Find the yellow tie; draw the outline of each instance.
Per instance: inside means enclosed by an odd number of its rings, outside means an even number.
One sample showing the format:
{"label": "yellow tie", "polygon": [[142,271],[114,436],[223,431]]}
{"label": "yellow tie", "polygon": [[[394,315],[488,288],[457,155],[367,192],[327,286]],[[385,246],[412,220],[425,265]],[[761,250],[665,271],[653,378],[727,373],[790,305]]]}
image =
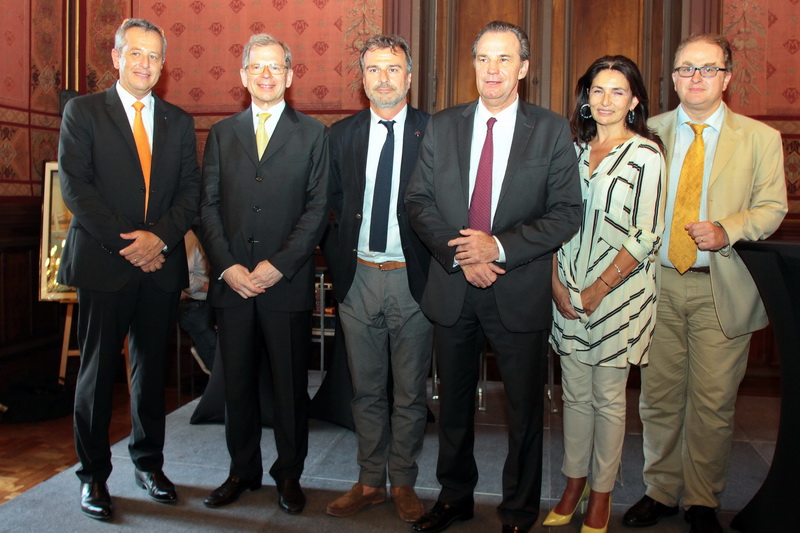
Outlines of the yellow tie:
{"label": "yellow tie", "polygon": [[697,255],[697,245],[685,229],[685,225],[699,220],[699,215],[705,156],[704,143],[702,134],[707,125],[686,122],[694,132],[695,136],[685,155],[679,179],[672,219],[668,257],[675,268],[682,274],[686,272],[695,263]]}
{"label": "yellow tie", "polygon": [[133,105],[135,112],[133,131],[135,141],[145,182],[145,219],[146,221],[147,210],[149,199],[149,192],[151,168],[151,152],[148,137],[144,125],[141,112],[145,105],[141,101],[137,101]]}
{"label": "yellow tie", "polygon": [[264,151],[269,141],[269,136],[266,130],[265,122],[272,115],[269,113],[259,113],[259,123],[256,131],[256,135],[257,147],[259,159],[263,156]]}

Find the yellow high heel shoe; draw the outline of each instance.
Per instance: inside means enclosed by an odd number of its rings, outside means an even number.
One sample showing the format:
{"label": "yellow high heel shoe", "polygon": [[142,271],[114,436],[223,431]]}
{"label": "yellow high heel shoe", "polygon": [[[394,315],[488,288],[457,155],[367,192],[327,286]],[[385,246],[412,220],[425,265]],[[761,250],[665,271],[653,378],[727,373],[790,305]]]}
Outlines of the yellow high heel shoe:
{"label": "yellow high heel shoe", "polygon": [[569,515],[562,515],[556,512],[554,507],[547,516],[542,525],[551,527],[562,526],[569,524],[575,512],[580,505],[582,513],[585,511],[586,501],[588,498],[590,490],[588,479],[582,493],[575,507]]}
{"label": "yellow high heel shoe", "polygon": [[596,528],[588,526],[584,523],[582,526],[580,533],[607,533],[608,529],[608,525],[610,520],[611,508],[612,501],[609,493],[608,510],[608,515],[605,524],[602,528]]}

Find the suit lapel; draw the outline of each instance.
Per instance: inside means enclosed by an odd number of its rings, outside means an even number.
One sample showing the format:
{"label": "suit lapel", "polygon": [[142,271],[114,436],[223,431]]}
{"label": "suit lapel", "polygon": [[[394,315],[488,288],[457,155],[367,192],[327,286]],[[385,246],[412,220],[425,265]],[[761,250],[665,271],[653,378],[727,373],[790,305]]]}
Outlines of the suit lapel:
{"label": "suit lapel", "polygon": [[244,152],[256,168],[259,164],[257,157],[257,149],[255,137],[255,132],[253,124],[253,117],[251,108],[249,105],[244,111],[240,112],[237,117],[234,129],[236,136],[241,144]]}
{"label": "suit lapel", "polygon": [[136,161],[139,162],[138,151],[136,147],[131,126],[116,89],[115,85],[106,91],[106,101],[107,111],[111,119],[116,125],[120,131]]}
{"label": "suit lapel", "polygon": [[371,115],[369,109],[362,112],[356,119],[353,131],[353,135],[351,141],[353,147],[362,148],[364,149],[353,149],[347,146],[342,147],[346,153],[349,151],[353,159],[352,165],[355,170],[354,174],[356,179],[356,190],[362,195],[361,199],[363,203],[363,192],[365,187],[366,177],[367,153],[369,145],[370,120]]}
{"label": "suit lapel", "polygon": [[[260,164],[264,164],[272,158],[288,141],[298,127],[298,121],[294,110],[287,104],[283,111],[275,129],[270,139],[262,158]],[[255,138],[254,132],[252,137]]]}
{"label": "suit lapel", "polygon": [[534,127],[534,122],[533,117],[528,116],[527,108],[524,102],[520,100],[519,102],[515,127],[512,139],[512,143],[505,174],[501,185],[501,189],[498,201],[498,209],[502,202],[503,198],[511,184],[517,175],[517,171],[524,155]]}
{"label": "suit lapel", "polygon": [[154,94],[153,135],[153,149],[151,171],[151,181],[157,174],[156,169],[166,141],[168,126],[167,115],[164,108],[163,102]]}
{"label": "suit lapel", "polygon": [[457,158],[459,165],[460,175],[465,208],[468,208],[470,200],[469,195],[469,179],[471,152],[471,146],[475,112],[477,105],[477,101],[466,107],[462,114],[461,119],[456,126],[457,148],[458,154]]}
{"label": "suit lapel", "polygon": [[735,151],[736,146],[741,138],[739,123],[732,111],[726,106],[724,120],[720,132],[709,178],[709,189],[720,175]]}

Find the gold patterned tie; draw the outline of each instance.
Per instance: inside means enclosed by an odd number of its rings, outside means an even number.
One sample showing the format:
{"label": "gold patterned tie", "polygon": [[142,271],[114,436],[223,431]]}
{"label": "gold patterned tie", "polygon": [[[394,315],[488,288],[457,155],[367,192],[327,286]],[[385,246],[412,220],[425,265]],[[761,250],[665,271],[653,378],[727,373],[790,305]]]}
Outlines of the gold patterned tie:
{"label": "gold patterned tie", "polygon": [[263,156],[264,151],[269,141],[269,136],[266,130],[265,124],[267,119],[272,115],[269,113],[259,113],[259,123],[256,132],[256,137],[257,147],[259,159]]}
{"label": "gold patterned tie", "polygon": [[695,263],[697,255],[697,245],[685,229],[685,225],[699,220],[699,215],[705,156],[704,143],[702,134],[707,125],[686,122],[694,132],[695,136],[686,153],[681,170],[676,195],[671,226],[670,241],[668,256],[671,263],[682,275]]}
{"label": "gold patterned tie", "polygon": [[146,220],[149,197],[151,166],[151,154],[150,145],[143,121],[141,112],[145,105],[141,101],[137,101],[133,105],[135,112],[133,127],[133,133],[142,169],[145,186],[145,211],[144,215]]}

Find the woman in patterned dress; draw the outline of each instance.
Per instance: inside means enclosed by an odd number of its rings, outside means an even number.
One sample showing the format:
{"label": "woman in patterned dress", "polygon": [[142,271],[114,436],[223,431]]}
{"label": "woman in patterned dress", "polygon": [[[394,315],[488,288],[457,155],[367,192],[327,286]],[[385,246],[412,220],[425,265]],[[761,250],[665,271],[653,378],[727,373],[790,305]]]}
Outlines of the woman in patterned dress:
{"label": "woman in patterned dress", "polygon": [[564,459],[562,470],[568,481],[560,501],[543,523],[552,526],[568,524],[578,504],[588,498],[589,505],[581,531],[585,533],[607,532],[612,490],[619,472],[625,428],[625,389],[630,364],[646,364],[655,321],[656,289],[654,256],[663,230],[663,174],[665,167],[661,140],[647,128],[648,100],[643,81],[636,64],[624,56],[605,56],[595,61],[576,84],[576,106],[570,122],[578,156],[584,211],[582,229],[554,255],[553,284],[554,318],[550,341],[561,360],[564,409]]}

